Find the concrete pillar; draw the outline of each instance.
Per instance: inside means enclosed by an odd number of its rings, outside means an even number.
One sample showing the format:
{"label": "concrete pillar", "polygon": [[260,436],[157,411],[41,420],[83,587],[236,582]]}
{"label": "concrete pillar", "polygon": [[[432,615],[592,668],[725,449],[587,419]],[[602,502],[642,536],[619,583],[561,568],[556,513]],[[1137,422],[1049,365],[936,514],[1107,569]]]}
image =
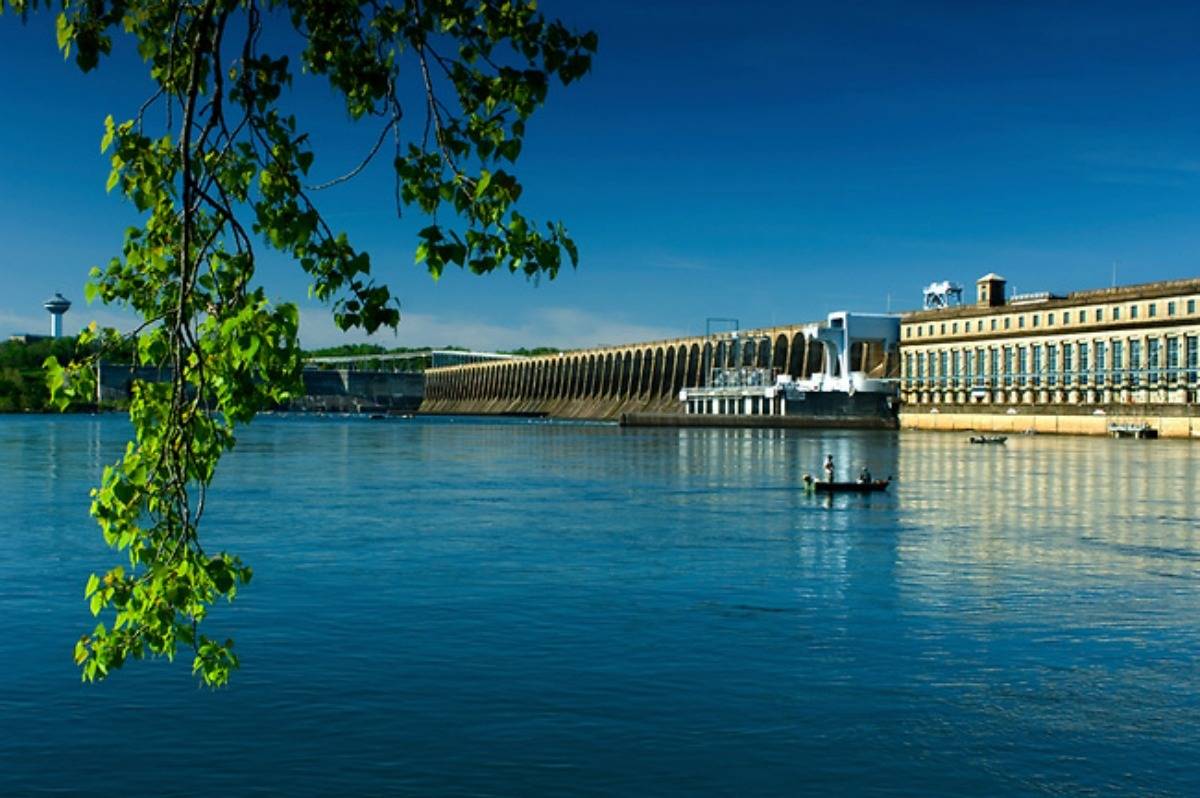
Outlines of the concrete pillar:
{"label": "concrete pillar", "polygon": [[654,369],[657,350],[645,349],[643,355],[642,379],[639,388],[638,396],[645,398],[653,395]]}

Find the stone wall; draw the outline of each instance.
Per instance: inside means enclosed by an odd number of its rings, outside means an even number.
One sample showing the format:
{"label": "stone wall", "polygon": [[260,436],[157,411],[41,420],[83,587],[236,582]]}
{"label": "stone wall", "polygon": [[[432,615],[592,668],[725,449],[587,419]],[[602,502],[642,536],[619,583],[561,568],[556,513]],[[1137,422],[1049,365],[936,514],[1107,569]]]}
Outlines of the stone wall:
{"label": "stone wall", "polygon": [[1069,408],[1046,406],[1021,407],[1014,414],[1003,411],[989,412],[966,408],[906,406],[900,413],[901,429],[989,432],[1019,434],[1029,431],[1041,434],[1110,435],[1109,425],[1149,425],[1162,438],[1200,438],[1200,409],[1193,406],[1165,405],[1138,407],[1114,405],[1101,408],[1081,408],[1075,411]]}

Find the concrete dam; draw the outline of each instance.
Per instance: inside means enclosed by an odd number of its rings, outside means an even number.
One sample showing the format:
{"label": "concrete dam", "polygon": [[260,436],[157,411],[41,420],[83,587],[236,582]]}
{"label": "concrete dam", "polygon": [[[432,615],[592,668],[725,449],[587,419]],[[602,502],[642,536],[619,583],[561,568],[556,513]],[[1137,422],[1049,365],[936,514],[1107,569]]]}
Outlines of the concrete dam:
{"label": "concrete dam", "polygon": [[823,373],[839,374],[846,367],[881,379],[898,375],[899,353],[883,341],[853,341],[842,353],[819,336],[826,323],[818,322],[575,351],[503,362],[467,364],[427,370],[421,413],[523,415],[616,421],[624,414],[685,415],[679,392],[685,388],[708,387],[716,369],[753,369],[805,381]]}

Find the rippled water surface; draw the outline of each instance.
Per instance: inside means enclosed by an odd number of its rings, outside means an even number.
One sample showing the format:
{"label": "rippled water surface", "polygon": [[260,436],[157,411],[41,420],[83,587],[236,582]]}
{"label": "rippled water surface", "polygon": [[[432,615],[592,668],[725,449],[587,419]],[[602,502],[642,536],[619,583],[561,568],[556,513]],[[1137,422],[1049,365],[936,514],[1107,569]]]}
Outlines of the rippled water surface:
{"label": "rippled water surface", "polygon": [[[176,663],[133,663],[106,684],[80,685],[70,647],[92,621],[81,594],[88,573],[116,563],[87,514],[87,490],[119,451],[128,427],[120,417],[0,418],[0,793],[372,795],[940,795],[1061,794],[1200,795],[1200,527],[1196,497],[1200,443],[1013,437],[1006,447],[971,447],[961,435],[727,430],[625,430],[610,426],[467,420],[264,419],[247,432],[221,472],[207,519],[209,543],[240,553],[257,571],[251,588],[212,615],[209,633],[236,636],[243,667],[228,690],[196,689],[186,656]],[[800,472],[817,469],[827,451],[848,471],[862,463],[898,479],[887,495],[821,500],[800,492]]]}

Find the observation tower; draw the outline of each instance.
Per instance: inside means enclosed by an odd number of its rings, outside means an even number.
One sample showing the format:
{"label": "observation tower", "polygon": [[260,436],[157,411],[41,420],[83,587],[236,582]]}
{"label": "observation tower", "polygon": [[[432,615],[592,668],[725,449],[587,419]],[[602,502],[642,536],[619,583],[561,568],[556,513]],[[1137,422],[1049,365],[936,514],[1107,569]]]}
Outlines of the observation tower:
{"label": "observation tower", "polygon": [[51,338],[58,338],[62,336],[62,317],[69,309],[71,305],[70,301],[63,297],[60,293],[56,293],[53,297],[45,302],[43,306],[51,315]]}

